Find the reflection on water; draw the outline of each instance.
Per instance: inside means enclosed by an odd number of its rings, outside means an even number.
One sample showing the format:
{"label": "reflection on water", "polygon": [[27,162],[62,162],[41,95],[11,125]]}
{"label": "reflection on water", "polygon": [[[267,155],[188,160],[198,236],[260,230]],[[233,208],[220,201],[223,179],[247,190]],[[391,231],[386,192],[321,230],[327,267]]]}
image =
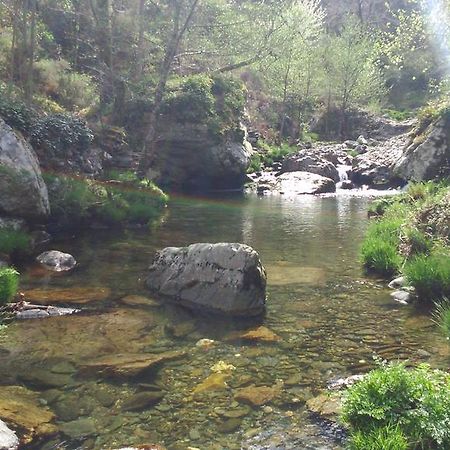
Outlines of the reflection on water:
{"label": "reflection on water", "polygon": [[[35,390],[56,415],[57,424],[63,433],[37,448],[49,448],[65,440],[65,448],[108,449],[132,444],[159,443],[171,449],[199,448],[204,449],[331,449],[341,447],[312,421],[304,407],[305,401],[324,387],[328,379],[368,370],[373,364],[373,355],[445,364],[448,359],[448,349],[427,318],[392,302],[383,283],[365,277],[360,268],[357,252],[367,224],[366,214],[368,199],[348,196],[283,198],[273,197],[204,201],[180,198],[171,207],[164,224],[154,230],[129,230],[119,234],[96,229],[76,239],[67,238],[55,244],[58,249],[72,253],[80,263],[73,274],[51,276],[29,268],[25,274],[24,288],[43,289],[54,302],[66,303],[70,297],[60,293],[72,290],[72,298],[79,298],[81,292],[87,302],[76,302],[85,312],[78,316],[14,323],[0,349],[0,373],[3,384],[19,384]],[[236,332],[259,324],[227,319],[208,319],[170,305],[161,305],[135,296],[147,295],[143,283],[146,268],[156,250],[169,246],[181,246],[196,242],[224,242],[245,242],[258,250],[268,273],[268,312],[262,323],[282,339],[267,343],[235,340]],[[279,386],[266,406],[252,408],[239,400],[240,389]],[[112,372],[90,371],[97,357],[107,357],[120,365],[120,376],[111,376]],[[214,376],[216,367],[234,367]],[[136,363],[145,365],[144,369],[136,375]]]}

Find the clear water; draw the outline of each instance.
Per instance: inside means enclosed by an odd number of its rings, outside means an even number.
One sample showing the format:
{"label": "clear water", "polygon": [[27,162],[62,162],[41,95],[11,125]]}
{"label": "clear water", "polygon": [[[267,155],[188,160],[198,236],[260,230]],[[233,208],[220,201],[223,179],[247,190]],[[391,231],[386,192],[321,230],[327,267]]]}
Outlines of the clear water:
{"label": "clear water", "polygon": [[[62,434],[36,447],[46,449],[55,448],[112,449],[134,444],[153,443],[172,449],[339,449],[342,445],[307,413],[304,401],[318,393],[330,378],[364,372],[373,366],[373,355],[389,359],[407,359],[413,362],[426,361],[441,367],[448,361],[448,349],[427,315],[392,302],[384,282],[366,277],[360,268],[358,250],[366,228],[368,198],[346,195],[325,197],[302,196],[295,198],[249,196],[241,199],[219,200],[178,199],[172,205],[161,223],[152,230],[129,230],[122,232],[87,230],[76,238],[67,237],[53,244],[55,248],[72,253],[80,263],[78,269],[69,275],[50,275],[34,267],[26,268],[22,289],[39,288],[50,291],[56,288],[109,288],[107,298],[82,304],[82,315],[14,323],[0,343],[0,374],[3,385],[20,384],[39,392],[43,402],[55,412],[58,426],[86,418],[91,427],[87,435],[71,433],[72,437]],[[148,295],[144,286],[145,272],[156,250],[169,246],[182,246],[195,242],[225,242],[247,243],[259,252],[268,274],[267,314],[261,323],[283,338],[276,343],[247,343],[226,339],[231,332],[252,327],[255,323],[217,318],[205,318],[173,306],[126,306],[121,299],[128,294]],[[85,378],[77,369],[97,356],[133,353],[159,354],[171,350],[186,351],[184,358],[166,362],[143,377],[118,381],[99,376]],[[266,407],[246,409],[233,399],[238,388],[249,384],[260,386],[282,386],[281,391]],[[211,367],[220,360],[235,367],[224,389],[193,396],[194,389],[212,373]],[[164,397],[159,403],[139,411],[128,411],[123,405],[134,393],[162,389]],[[204,337],[218,342],[208,350],[200,349],[195,343]]]}

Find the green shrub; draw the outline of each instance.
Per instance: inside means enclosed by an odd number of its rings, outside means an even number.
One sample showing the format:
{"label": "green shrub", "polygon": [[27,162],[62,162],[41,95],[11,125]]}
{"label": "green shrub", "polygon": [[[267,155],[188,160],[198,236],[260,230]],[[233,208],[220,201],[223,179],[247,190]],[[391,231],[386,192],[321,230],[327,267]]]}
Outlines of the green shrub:
{"label": "green shrub", "polygon": [[404,121],[409,119],[413,116],[413,112],[404,110],[400,111],[391,109],[384,109],[382,112],[387,115],[387,116],[393,120],[400,121]]}
{"label": "green shrub", "polygon": [[404,273],[409,283],[415,287],[417,295],[422,301],[431,302],[450,296],[450,255],[443,252],[436,251],[429,255],[419,255],[407,262],[404,267]]}
{"label": "green shrub", "polygon": [[351,435],[348,443],[346,447],[349,450],[408,450],[409,446],[406,438],[401,429],[397,426],[391,425],[386,425],[388,426],[377,428],[367,433],[358,431]]}
{"label": "green shrub", "polygon": [[56,60],[54,59],[42,59],[34,64],[35,69],[40,90],[55,100],[64,107],[70,109],[83,109],[98,103],[98,96],[95,84],[90,76],[72,70],[69,62],[63,59]]}
{"label": "green shrub", "polygon": [[450,448],[450,383],[448,373],[436,370],[431,370],[429,366],[423,365],[409,371],[403,364],[384,364],[367,374],[362,380],[349,388],[344,397],[342,417],[345,423],[349,425],[352,434],[361,433],[366,436],[373,434],[375,430],[384,429],[391,426],[397,426],[414,448]]}
{"label": "green shrub", "polygon": [[429,254],[433,247],[433,242],[430,237],[421,231],[413,227],[406,229],[405,237],[408,250],[408,256],[409,258],[415,255],[424,254]]}
{"label": "green shrub", "polygon": [[249,166],[247,170],[247,173],[251,173],[258,172],[262,169],[262,164],[260,155],[257,153],[253,153],[251,157]]}
{"label": "green shrub", "polygon": [[391,276],[398,272],[401,266],[402,260],[401,256],[399,255],[397,245],[389,241],[384,240],[383,236],[370,236],[365,239],[361,248],[361,253],[364,266],[367,270],[383,276]]}
{"label": "green shrub", "polygon": [[9,302],[13,299],[17,292],[19,280],[19,275],[17,271],[11,268],[0,268],[0,304],[2,305]]}
{"label": "green shrub", "polygon": [[57,114],[53,115],[45,116],[38,120],[33,128],[31,135],[31,144],[37,148],[54,155],[68,155],[71,151],[77,153],[82,153],[87,150],[93,139],[93,134],[84,120],[75,116],[63,114]]}
{"label": "green shrub", "polygon": [[9,228],[0,228],[0,253],[4,253],[10,255],[18,253],[25,253],[30,250],[31,242],[31,238],[26,232]]}
{"label": "green shrub", "polygon": [[0,117],[10,126],[26,134],[27,134],[32,130],[33,126],[37,119],[37,113],[31,108],[21,101],[7,96],[4,91],[0,91]]}
{"label": "green shrub", "polygon": [[124,174],[113,174],[120,178],[130,180],[120,182],[115,184],[84,179],[50,175],[44,175],[49,189],[49,196],[52,213],[54,220],[64,226],[77,226],[82,222],[97,221],[109,225],[122,224],[126,222],[147,223],[158,216],[162,208],[167,204],[168,196],[153,183],[148,180],[139,180],[133,173],[129,172]]}
{"label": "green shrub", "polygon": [[437,324],[444,336],[448,339],[450,339],[450,300],[446,299],[439,302],[436,302],[434,311],[433,312],[433,321]]}

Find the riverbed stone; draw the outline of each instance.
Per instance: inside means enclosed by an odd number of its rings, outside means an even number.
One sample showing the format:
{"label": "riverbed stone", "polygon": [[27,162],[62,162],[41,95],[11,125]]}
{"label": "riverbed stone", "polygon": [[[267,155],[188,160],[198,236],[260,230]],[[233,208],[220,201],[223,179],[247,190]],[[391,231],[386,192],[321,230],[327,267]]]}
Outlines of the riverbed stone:
{"label": "riverbed stone", "polygon": [[282,339],[278,335],[268,328],[264,326],[260,326],[246,331],[240,332],[233,332],[228,335],[226,339],[229,341],[240,340],[258,342],[262,342],[271,343],[280,341]]}
{"label": "riverbed stone", "polygon": [[69,437],[73,439],[78,439],[94,435],[97,433],[97,430],[93,419],[89,418],[80,418],[80,419],[72,421],[62,424],[60,428],[63,433]]}
{"label": "riverbed stone", "polygon": [[44,218],[48,216],[50,211],[47,188],[43,180],[37,157],[30,145],[26,142],[24,138],[17,133],[0,118],[0,211],[9,216],[29,219]]}
{"label": "riverbed stone", "polygon": [[0,450],[17,450],[19,446],[19,440],[16,434],[13,430],[9,429],[7,425],[0,419]]}
{"label": "riverbed stone", "polygon": [[80,371],[80,375],[88,376],[95,374],[119,378],[133,377],[138,375],[165,362],[181,358],[185,356],[185,352],[181,351],[169,351],[164,353],[154,354],[112,354],[88,361],[81,365]]}
{"label": "riverbed stone", "polygon": [[141,295],[127,295],[120,300],[125,304],[129,306],[142,306],[157,307],[161,306],[161,303],[151,298]]}
{"label": "riverbed stone", "polygon": [[242,388],[237,391],[234,397],[238,402],[245,403],[255,407],[256,406],[261,406],[272,401],[275,398],[280,395],[281,391],[280,386],[258,386],[252,385],[247,387]]}
{"label": "riverbed stone", "polygon": [[57,433],[57,427],[52,423],[55,417],[52,411],[40,404],[38,394],[21,386],[2,386],[0,389],[0,418],[17,430],[21,443],[27,444],[35,440],[39,440]]}
{"label": "riverbed stone", "polygon": [[412,303],[414,299],[414,295],[410,292],[403,290],[396,290],[390,294],[393,299],[397,302],[401,304],[406,305]]}
{"label": "riverbed stone", "polygon": [[230,377],[230,373],[213,373],[195,387],[193,393],[194,396],[207,392],[225,390],[229,387],[226,382]]}
{"label": "riverbed stone", "polygon": [[145,409],[156,404],[164,398],[164,393],[161,391],[147,391],[143,392],[140,392],[133,395],[124,401],[121,408],[124,411],[140,411]]}
{"label": "riverbed stone", "polygon": [[178,303],[190,309],[241,316],[254,316],[263,313],[265,305],[266,274],[256,251],[247,245],[236,243],[199,243],[182,248],[170,247],[158,252],[149,270],[147,281],[148,287],[162,296]]}
{"label": "riverbed stone", "polygon": [[31,302],[43,305],[59,303],[68,304],[80,304],[105,300],[111,296],[111,289],[104,287],[74,287],[72,288],[62,289],[48,288],[50,289],[42,288],[37,288],[24,291],[25,298]]}
{"label": "riverbed stone", "polygon": [[401,276],[394,279],[388,284],[388,287],[392,289],[397,289],[405,286],[406,285],[406,281],[405,277]]}
{"label": "riverbed stone", "polygon": [[328,393],[322,393],[317,396],[307,400],[306,405],[309,411],[313,413],[317,414],[323,418],[326,418],[332,420],[336,420],[340,414],[342,409],[342,402],[340,396],[336,394],[333,395]]}
{"label": "riverbed stone", "polygon": [[75,259],[71,254],[65,253],[55,250],[51,250],[42,253],[35,259],[47,269],[56,272],[65,272],[74,269],[77,263]]}

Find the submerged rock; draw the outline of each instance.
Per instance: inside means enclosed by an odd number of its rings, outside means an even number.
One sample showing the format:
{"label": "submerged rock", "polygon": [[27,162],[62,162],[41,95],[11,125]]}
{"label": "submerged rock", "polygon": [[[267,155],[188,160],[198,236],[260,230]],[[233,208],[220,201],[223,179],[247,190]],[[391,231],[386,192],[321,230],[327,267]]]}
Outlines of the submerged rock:
{"label": "submerged rock", "polygon": [[145,409],[161,401],[164,397],[164,393],[161,391],[151,391],[149,392],[140,392],[132,396],[124,401],[122,405],[122,411],[140,411]]}
{"label": "submerged rock", "polygon": [[412,303],[414,299],[414,294],[410,292],[403,290],[398,290],[396,291],[395,291],[390,294],[393,299],[397,302],[404,305]]}
{"label": "submerged rock", "polygon": [[185,352],[181,351],[171,351],[169,352],[154,354],[116,354],[104,356],[87,362],[82,365],[80,369],[80,374],[85,376],[97,374],[118,378],[134,377],[166,361],[170,361],[185,356]]}
{"label": "submerged rock", "polygon": [[105,300],[111,296],[111,291],[109,288],[87,287],[72,287],[74,288],[58,289],[48,288],[50,289],[38,288],[24,291],[25,298],[30,301],[40,304],[70,303],[79,304],[88,303],[92,301],[101,301]]}
{"label": "submerged rock", "polygon": [[282,339],[279,336],[269,329],[263,326],[259,326],[259,327],[242,332],[235,332],[231,333],[226,339],[230,341],[239,340],[260,342],[276,342]]}
{"label": "submerged rock", "polygon": [[40,254],[36,259],[42,265],[49,270],[57,272],[71,271],[75,267],[77,263],[75,259],[72,255],[55,250],[51,250]]}
{"label": "submerged rock", "polygon": [[213,373],[195,387],[193,391],[193,395],[196,396],[205,392],[216,391],[221,390],[225,390],[229,387],[226,382],[230,377],[230,373]]}
{"label": "submerged rock", "polygon": [[261,406],[271,401],[276,397],[280,395],[281,391],[280,386],[260,386],[250,385],[252,386],[245,387],[238,390],[234,397],[236,401],[248,404],[252,406]]}
{"label": "submerged rock", "polygon": [[17,319],[34,319],[47,318],[51,317],[69,315],[80,312],[80,310],[72,308],[68,308],[49,306],[37,305],[33,305],[26,302],[21,302],[21,304],[15,309],[14,314]]}
{"label": "submerged rock", "polygon": [[178,303],[183,306],[208,312],[214,312],[240,316],[252,316],[261,314],[265,308],[265,302],[266,274],[256,251],[247,245],[236,243],[222,243],[216,244],[200,243],[181,248],[169,247],[157,253],[151,267],[147,282],[148,287],[162,296]]}
{"label": "submerged rock", "polygon": [[323,393],[315,397],[307,400],[306,405],[309,411],[318,415],[322,418],[330,420],[337,421],[342,409],[342,402],[340,397],[338,394],[332,395],[327,393]]}
{"label": "submerged rock", "polygon": [[27,444],[33,441],[42,439],[50,436],[56,434],[57,428],[52,422],[56,416],[47,408],[40,405],[38,394],[27,389],[21,386],[2,386],[0,389],[0,418],[17,430],[21,443]]}
{"label": "submerged rock", "polygon": [[33,150],[29,144],[0,118],[0,212],[4,212],[7,215],[32,219],[45,217],[49,215],[50,211],[47,189],[43,180],[38,160]]}
{"label": "submerged rock", "polygon": [[64,434],[73,439],[78,439],[96,434],[97,432],[96,426],[91,418],[80,418],[80,419],[65,423],[65,424],[61,425],[61,430]]}
{"label": "submerged rock", "polygon": [[16,434],[13,430],[9,429],[7,425],[0,419],[0,450],[17,450],[19,446],[19,440]]}

